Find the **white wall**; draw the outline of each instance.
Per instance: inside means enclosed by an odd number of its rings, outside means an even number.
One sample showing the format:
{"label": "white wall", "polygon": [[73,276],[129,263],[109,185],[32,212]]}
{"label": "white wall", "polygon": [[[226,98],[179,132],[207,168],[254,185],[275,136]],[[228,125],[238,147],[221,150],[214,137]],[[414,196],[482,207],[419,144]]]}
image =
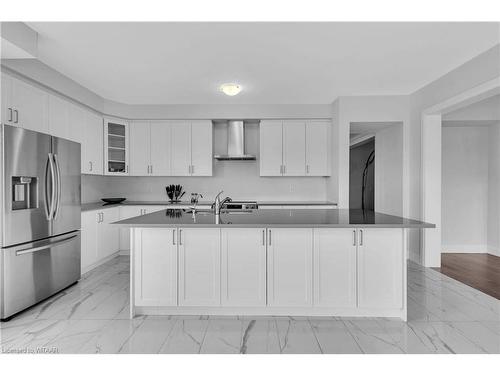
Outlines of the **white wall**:
{"label": "white wall", "polygon": [[488,225],[487,234],[488,252],[495,255],[500,256],[500,173],[500,123],[489,127],[488,148],[489,155],[488,174],[489,183],[488,200]]}
{"label": "white wall", "polygon": [[402,124],[396,124],[377,131],[375,135],[375,211],[398,216],[403,216],[403,128]]}
{"label": "white wall", "polygon": [[462,127],[443,127],[442,132],[442,252],[476,252],[483,253],[487,251],[488,203],[488,140],[489,134],[488,127],[482,126],[466,126]]}
{"label": "white wall", "polygon": [[[422,124],[422,111],[477,86],[500,76],[500,44],[496,46],[462,65],[410,95],[410,120],[409,133],[410,183],[410,198],[409,217],[414,218],[422,218],[422,206],[423,202],[421,158]],[[411,230],[409,236],[410,259],[417,261],[422,260],[420,230]],[[428,250],[435,255],[426,257],[425,267],[440,267],[440,248]]]}

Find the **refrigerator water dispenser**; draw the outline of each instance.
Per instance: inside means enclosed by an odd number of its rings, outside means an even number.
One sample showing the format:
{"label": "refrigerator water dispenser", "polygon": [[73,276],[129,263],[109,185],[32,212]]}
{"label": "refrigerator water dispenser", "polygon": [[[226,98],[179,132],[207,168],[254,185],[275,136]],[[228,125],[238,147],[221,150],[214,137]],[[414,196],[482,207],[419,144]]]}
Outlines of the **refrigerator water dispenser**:
{"label": "refrigerator water dispenser", "polygon": [[37,177],[13,176],[12,179],[12,210],[23,210],[37,208],[38,196],[38,181]]}

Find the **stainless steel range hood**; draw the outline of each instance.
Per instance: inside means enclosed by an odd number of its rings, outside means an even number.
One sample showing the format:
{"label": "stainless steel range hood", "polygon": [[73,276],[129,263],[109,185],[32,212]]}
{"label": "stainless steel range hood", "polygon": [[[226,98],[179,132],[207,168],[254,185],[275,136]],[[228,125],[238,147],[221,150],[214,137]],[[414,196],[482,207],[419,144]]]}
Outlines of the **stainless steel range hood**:
{"label": "stainless steel range hood", "polygon": [[215,155],[214,158],[218,160],[256,160],[256,156],[254,155],[245,154],[245,137],[244,120],[229,120],[227,123],[227,154],[221,155]]}

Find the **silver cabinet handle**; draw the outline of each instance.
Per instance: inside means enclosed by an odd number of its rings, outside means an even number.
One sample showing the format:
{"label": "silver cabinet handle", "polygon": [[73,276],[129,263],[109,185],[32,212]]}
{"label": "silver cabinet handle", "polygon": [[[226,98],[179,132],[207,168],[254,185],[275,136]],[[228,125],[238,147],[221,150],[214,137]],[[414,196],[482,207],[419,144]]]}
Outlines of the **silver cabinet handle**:
{"label": "silver cabinet handle", "polygon": [[283,174],[286,174],[286,165],[283,165]]}
{"label": "silver cabinet handle", "polygon": [[176,245],[175,238],[176,229],[173,229],[172,232],[172,244],[175,245]]}
{"label": "silver cabinet handle", "polygon": [[62,186],[61,175],[60,165],[58,159],[57,154],[54,154],[54,161],[56,169],[56,175],[57,173],[56,180],[57,190],[55,210],[54,213],[54,219],[56,219],[58,215],[60,207],[61,193]]}
{"label": "silver cabinet handle", "polygon": [[128,173],[128,166],[127,164],[125,169],[126,173]]}
{"label": "silver cabinet handle", "polygon": [[363,230],[360,229],[359,231],[360,233],[360,246],[363,246],[363,241],[364,243],[363,238]]}
{"label": "silver cabinet handle", "polygon": [[89,171],[92,171],[93,169],[92,161],[89,161]]}
{"label": "silver cabinet handle", "polygon": [[191,174],[194,174],[194,171],[195,169],[193,164],[191,167]]}
{"label": "silver cabinet handle", "polygon": [[356,246],[356,230],[351,231],[353,232],[353,246]]}
{"label": "silver cabinet handle", "polygon": [[182,229],[179,229],[179,245],[182,245]]}
{"label": "silver cabinet handle", "polygon": [[11,122],[12,122],[13,118],[13,112],[12,108],[8,108],[9,112],[9,117],[8,121]]}
{"label": "silver cabinet handle", "polygon": [[310,168],[308,164],[306,167],[306,173],[309,174],[310,170]]}
{"label": "silver cabinet handle", "polygon": [[14,110],[15,118],[14,123],[18,123],[19,117],[18,110]]}
{"label": "silver cabinet handle", "polygon": [[283,165],[280,165],[280,174],[283,174]]}
{"label": "silver cabinet handle", "polygon": [[269,244],[271,247],[272,243],[272,238],[271,231],[269,228],[268,232],[269,240]]}
{"label": "silver cabinet handle", "polygon": [[151,165],[150,168],[150,173],[153,174],[153,165]]}
{"label": "silver cabinet handle", "polygon": [[45,171],[44,192],[44,207],[47,221],[51,220],[51,210],[50,206],[49,189],[48,185],[49,179],[48,177],[50,160],[50,156],[48,156],[46,163]]}
{"label": "silver cabinet handle", "polygon": [[262,230],[262,245],[265,246],[265,230]]}
{"label": "silver cabinet handle", "polygon": [[189,165],[188,168],[188,174],[191,174],[191,165]]}

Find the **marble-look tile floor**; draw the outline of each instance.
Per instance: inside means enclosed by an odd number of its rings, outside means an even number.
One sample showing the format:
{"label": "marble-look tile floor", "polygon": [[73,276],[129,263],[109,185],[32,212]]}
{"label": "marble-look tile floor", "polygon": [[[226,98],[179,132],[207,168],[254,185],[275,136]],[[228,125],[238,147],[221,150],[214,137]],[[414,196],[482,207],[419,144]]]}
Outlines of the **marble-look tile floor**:
{"label": "marble-look tile floor", "polygon": [[85,275],[79,283],[15,317],[10,322],[0,323],[0,345],[2,353],[32,352],[87,353],[319,353],[500,353],[500,301],[456,281],[431,269],[426,269],[413,263],[408,265],[408,322],[386,319],[342,318],[257,317],[245,316],[232,317],[182,316],[128,318],[129,300],[129,261],[127,257],[117,257]]}

